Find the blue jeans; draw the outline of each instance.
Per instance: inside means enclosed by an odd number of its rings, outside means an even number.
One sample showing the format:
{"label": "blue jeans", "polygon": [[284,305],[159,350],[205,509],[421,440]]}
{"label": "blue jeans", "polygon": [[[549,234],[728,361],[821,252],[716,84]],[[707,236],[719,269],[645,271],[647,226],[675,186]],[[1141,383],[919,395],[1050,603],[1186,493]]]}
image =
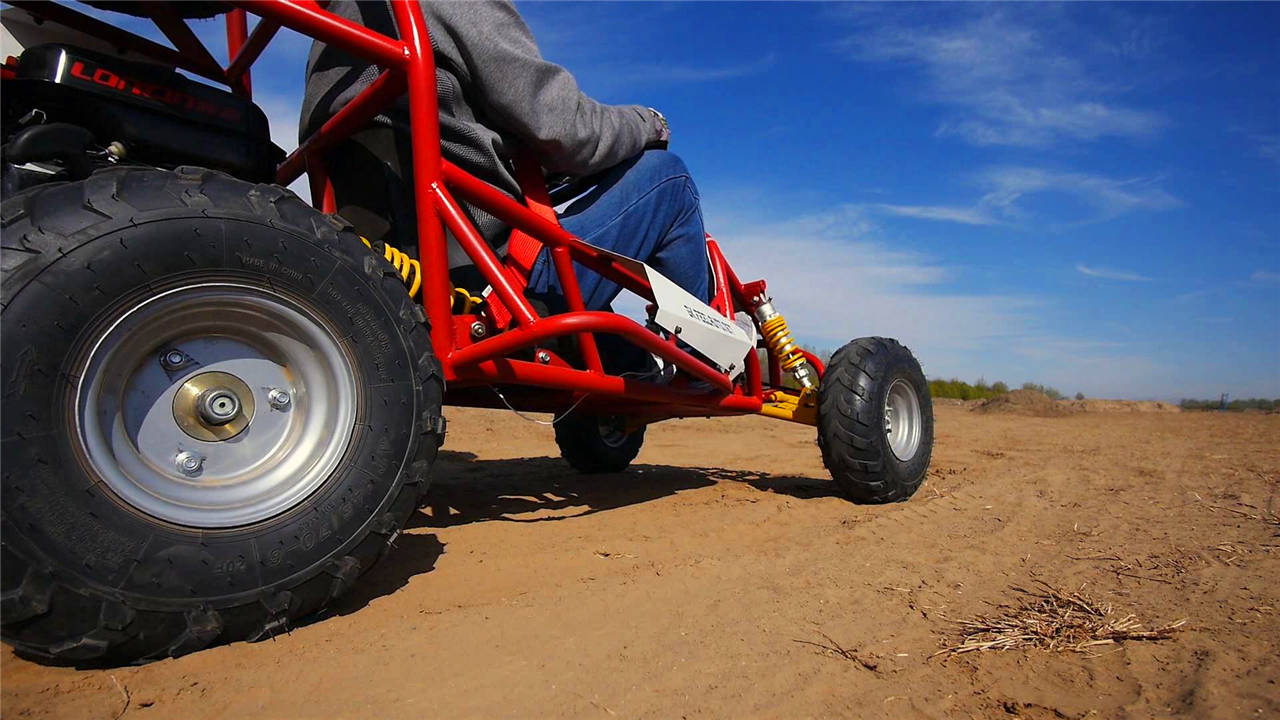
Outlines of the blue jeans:
{"label": "blue jeans", "polygon": [[[662,150],[649,150],[604,172],[591,191],[568,206],[560,217],[561,224],[569,232],[589,243],[644,262],[704,302],[710,302],[710,287],[704,228],[698,193],[686,166],[675,154]],[[564,310],[562,290],[548,251],[543,249],[530,272],[529,289],[534,296],[544,299],[555,313]],[[575,270],[587,310],[606,310],[620,291],[620,285],[576,263]]]}

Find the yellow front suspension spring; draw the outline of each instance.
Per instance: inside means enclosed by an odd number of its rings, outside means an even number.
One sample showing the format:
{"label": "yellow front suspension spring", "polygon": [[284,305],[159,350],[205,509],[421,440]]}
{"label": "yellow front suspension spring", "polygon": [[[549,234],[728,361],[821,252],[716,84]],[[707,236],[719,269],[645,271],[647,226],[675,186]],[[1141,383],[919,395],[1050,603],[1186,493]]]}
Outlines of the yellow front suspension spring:
{"label": "yellow front suspension spring", "polygon": [[[419,261],[412,258],[402,251],[384,242],[383,247],[383,256],[400,275],[402,280],[408,288],[409,296],[414,299],[421,289],[422,281],[422,270]],[[373,246],[368,239],[361,237],[363,243],[372,250]]]}
{"label": "yellow front suspension spring", "polygon": [[807,360],[794,340],[783,315],[776,315],[763,322],[761,330],[767,345],[778,359],[782,368],[788,371],[792,371]]}

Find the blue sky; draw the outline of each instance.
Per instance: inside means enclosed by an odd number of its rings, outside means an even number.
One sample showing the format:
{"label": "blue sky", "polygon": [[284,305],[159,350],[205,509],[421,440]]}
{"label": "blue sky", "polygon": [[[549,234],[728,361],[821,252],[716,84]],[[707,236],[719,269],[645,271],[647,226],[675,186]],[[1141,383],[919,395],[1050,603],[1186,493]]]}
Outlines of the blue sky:
{"label": "blue sky", "polygon": [[[671,119],[674,149],[688,162],[701,189],[708,225],[743,278],[766,276],[777,304],[805,343],[829,348],[861,335],[895,335],[916,351],[930,377],[1040,382],[1093,396],[1172,399],[1219,395],[1280,397],[1280,79],[1280,4],[1028,4],[518,3],[548,58],[573,70],[586,92],[605,102],[651,104]],[[307,40],[287,35],[276,41],[255,77],[255,91],[273,121],[277,142],[292,148]],[[216,35],[221,28],[205,23],[200,34]]]}

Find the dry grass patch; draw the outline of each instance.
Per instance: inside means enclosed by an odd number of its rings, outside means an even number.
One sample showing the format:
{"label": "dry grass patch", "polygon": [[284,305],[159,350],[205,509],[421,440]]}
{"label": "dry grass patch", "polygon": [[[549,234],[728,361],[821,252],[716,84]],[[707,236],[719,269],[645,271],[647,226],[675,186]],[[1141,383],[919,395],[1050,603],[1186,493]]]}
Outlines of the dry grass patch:
{"label": "dry grass patch", "polygon": [[999,605],[996,615],[979,615],[967,620],[950,620],[955,629],[946,646],[935,654],[947,657],[978,651],[1038,648],[1044,650],[1090,653],[1100,646],[1127,641],[1165,640],[1186,625],[1184,619],[1150,630],[1144,630],[1134,614],[1119,614],[1110,603],[1089,598],[1080,590],[1071,592],[1061,591],[1042,581],[1036,579],[1037,589],[1013,587],[1020,597],[1015,605]]}

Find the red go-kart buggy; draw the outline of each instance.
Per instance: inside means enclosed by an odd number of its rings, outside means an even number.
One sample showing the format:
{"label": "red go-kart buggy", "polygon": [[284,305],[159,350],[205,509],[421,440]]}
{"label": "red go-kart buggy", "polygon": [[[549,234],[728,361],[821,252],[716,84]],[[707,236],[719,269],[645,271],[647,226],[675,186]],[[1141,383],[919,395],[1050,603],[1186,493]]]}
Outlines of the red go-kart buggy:
{"label": "red go-kart buggy", "polygon": [[[815,426],[824,463],[846,495],[859,502],[906,500],[926,475],[933,438],[931,399],[919,365],[906,348],[883,337],[856,339],[823,363],[797,345],[761,281],[742,282],[711,239],[706,246],[714,278],[714,301],[706,306],[645,265],[583,242],[560,228],[536,159],[521,168],[526,202],[517,202],[442,158],[429,31],[416,2],[394,2],[395,38],[336,17],[311,0],[173,3],[95,2],[101,8],[149,17],[173,46],[152,42],[61,4],[11,0],[4,16],[5,41],[20,48],[3,67],[2,355],[3,417],[2,623],[4,639],[27,656],[60,663],[126,662],[180,654],[215,643],[271,636],[341,595],[390,547],[424,494],[446,426],[442,405],[499,407],[555,413],[555,438],[569,464],[584,472],[621,472],[638,453],[647,424],[678,417],[758,414]],[[383,68],[373,84],[288,156],[271,142],[264,113],[251,102],[250,67],[282,26],[341,47]],[[395,245],[366,241],[341,217],[325,158],[406,94],[411,124],[411,176],[417,223]],[[574,263],[615,280],[650,303],[648,323],[583,308]],[[524,294],[528,261],[545,247],[566,292],[567,313],[542,313]],[[678,373],[611,373],[597,343],[606,334],[622,338]],[[482,209],[514,228],[505,258],[485,243],[455,197]],[[222,67],[189,28],[187,18],[225,15],[229,65]],[[447,269],[447,231],[482,275],[486,288],[455,287]],[[315,208],[283,187],[307,173]],[[229,90],[192,80],[176,70],[217,82]],[[247,12],[260,18],[250,34]]]}

